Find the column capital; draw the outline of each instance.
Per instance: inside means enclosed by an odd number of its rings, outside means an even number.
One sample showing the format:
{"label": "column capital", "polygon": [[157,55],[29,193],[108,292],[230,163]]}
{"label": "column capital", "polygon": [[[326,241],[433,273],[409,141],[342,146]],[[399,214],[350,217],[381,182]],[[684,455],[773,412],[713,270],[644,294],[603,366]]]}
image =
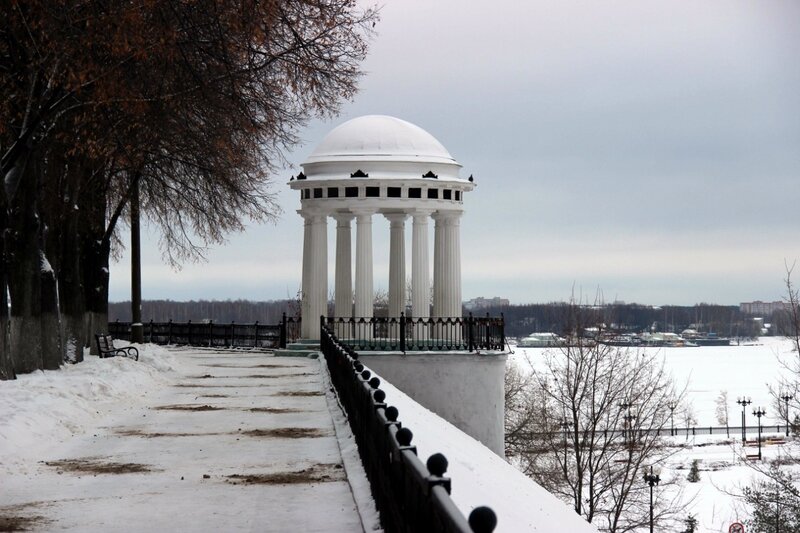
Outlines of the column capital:
{"label": "column capital", "polygon": [[325,211],[316,209],[311,210],[307,209],[301,209],[296,212],[307,222],[321,221],[319,219],[325,219],[329,215]]}
{"label": "column capital", "polygon": [[370,217],[378,211],[374,208],[351,208],[350,211],[359,221],[363,220],[366,217]]}
{"label": "column capital", "polygon": [[463,214],[463,211],[445,210],[438,210],[430,216],[435,220],[446,220],[444,221],[453,220],[459,220]]}
{"label": "column capital", "polygon": [[429,216],[437,210],[431,209],[414,208],[407,211],[408,214],[414,217],[425,216]]}
{"label": "column capital", "polygon": [[336,220],[339,225],[348,225],[355,217],[354,213],[348,212],[335,212],[330,215],[334,220]]}
{"label": "column capital", "polygon": [[392,225],[397,224],[404,223],[408,218],[410,214],[403,212],[398,213],[383,213],[384,217],[389,220]]}

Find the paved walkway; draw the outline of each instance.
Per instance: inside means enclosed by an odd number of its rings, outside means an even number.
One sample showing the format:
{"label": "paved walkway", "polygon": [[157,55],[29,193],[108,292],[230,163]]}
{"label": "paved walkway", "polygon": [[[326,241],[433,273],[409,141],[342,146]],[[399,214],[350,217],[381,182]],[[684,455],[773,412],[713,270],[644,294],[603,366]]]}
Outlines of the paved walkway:
{"label": "paved walkway", "polygon": [[0,508],[37,519],[22,526],[29,530],[122,531],[330,531],[357,532],[363,530],[346,475],[322,384],[318,361],[300,358],[279,358],[264,354],[237,354],[184,350],[179,356],[186,361],[183,375],[149,402],[148,407],[122,411],[113,423],[94,434],[74,438],[41,465],[25,484],[15,483],[12,491],[4,491]]}

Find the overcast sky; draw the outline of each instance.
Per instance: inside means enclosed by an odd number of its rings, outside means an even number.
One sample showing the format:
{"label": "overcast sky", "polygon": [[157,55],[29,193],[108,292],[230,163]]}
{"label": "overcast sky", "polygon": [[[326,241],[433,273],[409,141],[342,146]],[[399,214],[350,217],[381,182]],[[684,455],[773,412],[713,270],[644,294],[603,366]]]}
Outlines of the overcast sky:
{"label": "overcast sky", "polygon": [[[462,177],[474,175],[479,186],[465,198],[462,239],[463,298],[502,296],[519,303],[565,300],[573,290],[585,297],[601,290],[605,299],[650,304],[736,303],[781,298],[785,262],[800,261],[800,11],[799,1],[540,1],[386,0],[358,95],[334,121],[313,123],[301,133],[304,143],[288,156],[293,165],[273,179],[283,212],[275,225],[255,226],[210,251],[207,262],[174,272],[162,262],[155,233],[144,236],[143,295],[146,299],[279,299],[296,294],[301,283],[302,229],[297,195],[285,183],[329,130],[343,121],[365,114],[388,114],[413,122],[434,135],[463,166]],[[388,221],[374,218],[375,287],[388,286]],[[110,300],[129,299],[129,255],[112,267]],[[334,223],[329,223],[332,289]]]}

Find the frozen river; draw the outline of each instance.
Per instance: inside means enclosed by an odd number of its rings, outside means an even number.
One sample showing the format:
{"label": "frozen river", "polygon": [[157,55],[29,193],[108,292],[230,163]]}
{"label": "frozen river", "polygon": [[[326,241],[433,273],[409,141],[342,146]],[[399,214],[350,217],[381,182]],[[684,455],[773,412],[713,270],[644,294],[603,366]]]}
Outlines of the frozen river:
{"label": "frozen river", "polygon": [[[690,402],[699,426],[719,425],[715,417],[716,401],[722,391],[727,390],[730,425],[739,425],[741,408],[736,402],[738,396],[751,396],[753,404],[748,407],[748,425],[755,424],[750,414],[753,407],[761,405],[766,409],[767,414],[762,421],[764,425],[783,424],[784,420],[775,418],[776,414],[769,392],[768,385],[777,386],[778,380],[787,372],[778,361],[799,357],[792,350],[791,342],[781,338],[763,337],[754,345],[711,347],[665,348],[647,348],[663,358],[667,369],[671,372],[679,388],[686,384],[686,400]],[[509,360],[525,366],[526,357],[535,365],[542,360],[543,348],[515,348]],[[680,425],[676,417],[675,426]]]}

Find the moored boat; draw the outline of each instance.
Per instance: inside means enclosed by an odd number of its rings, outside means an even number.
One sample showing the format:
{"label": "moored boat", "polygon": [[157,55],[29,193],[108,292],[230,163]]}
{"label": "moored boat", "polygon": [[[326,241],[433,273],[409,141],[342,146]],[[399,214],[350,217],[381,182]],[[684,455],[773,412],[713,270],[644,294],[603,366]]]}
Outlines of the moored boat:
{"label": "moored boat", "polygon": [[565,346],[565,339],[553,333],[545,332],[540,333],[532,333],[518,341],[517,346],[521,348],[533,348],[546,347]]}

